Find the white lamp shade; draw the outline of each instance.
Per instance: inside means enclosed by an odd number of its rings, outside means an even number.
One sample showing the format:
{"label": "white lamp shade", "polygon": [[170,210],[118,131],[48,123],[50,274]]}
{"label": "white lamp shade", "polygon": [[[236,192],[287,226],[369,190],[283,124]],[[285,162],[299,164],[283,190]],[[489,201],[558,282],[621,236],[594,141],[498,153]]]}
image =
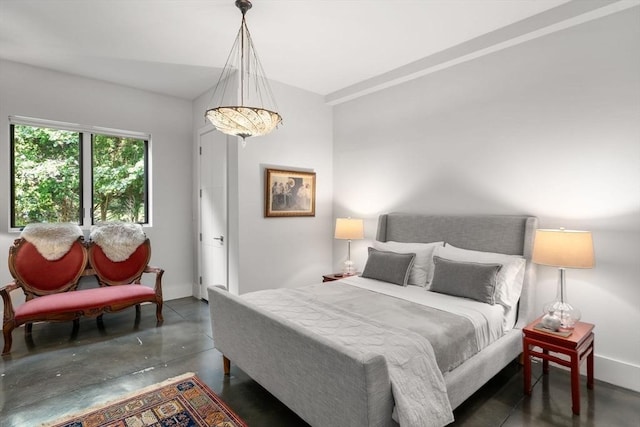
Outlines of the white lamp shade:
{"label": "white lamp shade", "polygon": [[591,232],[587,231],[556,229],[537,229],[535,236],[532,261],[537,264],[567,268],[592,268],[594,265],[594,252]]}
{"label": "white lamp shade", "polygon": [[346,218],[336,218],[335,237],[337,239],[349,239],[347,240],[364,239],[364,228],[362,219]]}

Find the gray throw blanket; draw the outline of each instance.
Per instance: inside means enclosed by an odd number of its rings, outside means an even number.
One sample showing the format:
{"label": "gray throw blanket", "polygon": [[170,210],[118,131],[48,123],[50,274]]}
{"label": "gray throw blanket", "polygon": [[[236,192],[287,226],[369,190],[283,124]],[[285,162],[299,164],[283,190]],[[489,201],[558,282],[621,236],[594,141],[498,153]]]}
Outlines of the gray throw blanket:
{"label": "gray throw blanket", "polygon": [[414,427],[443,426],[453,421],[452,411],[446,392],[446,387],[431,345],[428,340],[418,334],[405,329],[383,324],[373,319],[343,310],[334,305],[321,302],[315,296],[296,289],[275,289],[244,294],[243,298],[281,318],[304,327],[312,332],[360,352],[364,355],[370,353],[383,355],[387,362],[399,422],[402,427]]}
{"label": "gray throw blanket", "polygon": [[480,350],[473,324],[465,317],[402,299],[353,286],[340,282],[331,282],[298,288],[315,300],[340,308],[349,313],[354,313],[376,320],[381,323],[414,332],[427,339],[433,348],[440,371],[444,373],[454,369]]}

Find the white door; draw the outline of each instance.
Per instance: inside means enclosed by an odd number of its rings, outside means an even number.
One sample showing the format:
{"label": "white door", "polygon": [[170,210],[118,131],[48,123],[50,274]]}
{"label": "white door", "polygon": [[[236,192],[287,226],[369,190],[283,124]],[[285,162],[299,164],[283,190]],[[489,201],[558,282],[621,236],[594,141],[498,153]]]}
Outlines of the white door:
{"label": "white door", "polygon": [[213,284],[227,285],[227,162],[227,143],[225,135],[212,129],[203,130],[199,135],[200,213],[200,297],[207,300],[207,286]]}

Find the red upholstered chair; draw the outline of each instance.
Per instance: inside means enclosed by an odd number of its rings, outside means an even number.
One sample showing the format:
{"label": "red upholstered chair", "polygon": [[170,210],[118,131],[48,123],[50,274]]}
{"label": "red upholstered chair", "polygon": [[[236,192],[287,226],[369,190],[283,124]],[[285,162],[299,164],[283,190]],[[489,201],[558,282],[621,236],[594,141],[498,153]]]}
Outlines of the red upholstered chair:
{"label": "red upholstered chair", "polygon": [[[14,280],[0,290],[4,303],[3,329],[4,343],[3,354],[9,353],[12,343],[12,330],[25,323],[25,334],[30,335],[32,322],[45,320],[52,321],[65,321],[78,319],[76,314],[56,310],[51,304],[52,298],[45,298],[39,301],[39,297],[64,293],[75,289],[87,263],[88,254],[81,237],[75,241],[67,253],[57,260],[47,260],[41,255],[33,244],[19,237],[9,251],[9,269]],[[9,292],[20,288],[24,291],[26,302],[14,309]]]}
{"label": "red upholstered chair", "polygon": [[[89,263],[98,279],[100,286],[104,288],[111,287],[113,292],[118,292],[118,301],[111,304],[110,311],[116,311],[134,305],[136,306],[136,315],[138,319],[140,312],[140,302],[150,302],[156,304],[156,315],[158,324],[163,323],[162,310],[163,301],[161,281],[164,270],[160,268],[149,266],[148,263],[151,257],[151,248],[149,239],[146,239],[125,261],[113,261],[109,259],[101,247],[93,241],[89,243]],[[156,275],[154,289],[141,284],[142,273],[151,273]]]}

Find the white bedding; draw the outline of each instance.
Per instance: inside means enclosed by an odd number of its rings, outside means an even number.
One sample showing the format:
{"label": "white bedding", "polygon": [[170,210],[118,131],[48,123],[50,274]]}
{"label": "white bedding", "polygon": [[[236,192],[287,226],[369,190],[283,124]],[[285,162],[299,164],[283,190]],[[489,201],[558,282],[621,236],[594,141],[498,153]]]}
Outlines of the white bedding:
{"label": "white bedding", "polygon": [[500,304],[491,305],[475,301],[470,299],[451,296],[434,292],[426,291],[423,287],[415,286],[408,286],[404,287],[373,279],[364,278],[359,276],[352,276],[341,279],[342,283],[391,296],[429,307],[449,312],[467,318],[472,324],[476,334],[478,345],[478,352],[502,336],[506,332],[503,327],[504,309]]}

